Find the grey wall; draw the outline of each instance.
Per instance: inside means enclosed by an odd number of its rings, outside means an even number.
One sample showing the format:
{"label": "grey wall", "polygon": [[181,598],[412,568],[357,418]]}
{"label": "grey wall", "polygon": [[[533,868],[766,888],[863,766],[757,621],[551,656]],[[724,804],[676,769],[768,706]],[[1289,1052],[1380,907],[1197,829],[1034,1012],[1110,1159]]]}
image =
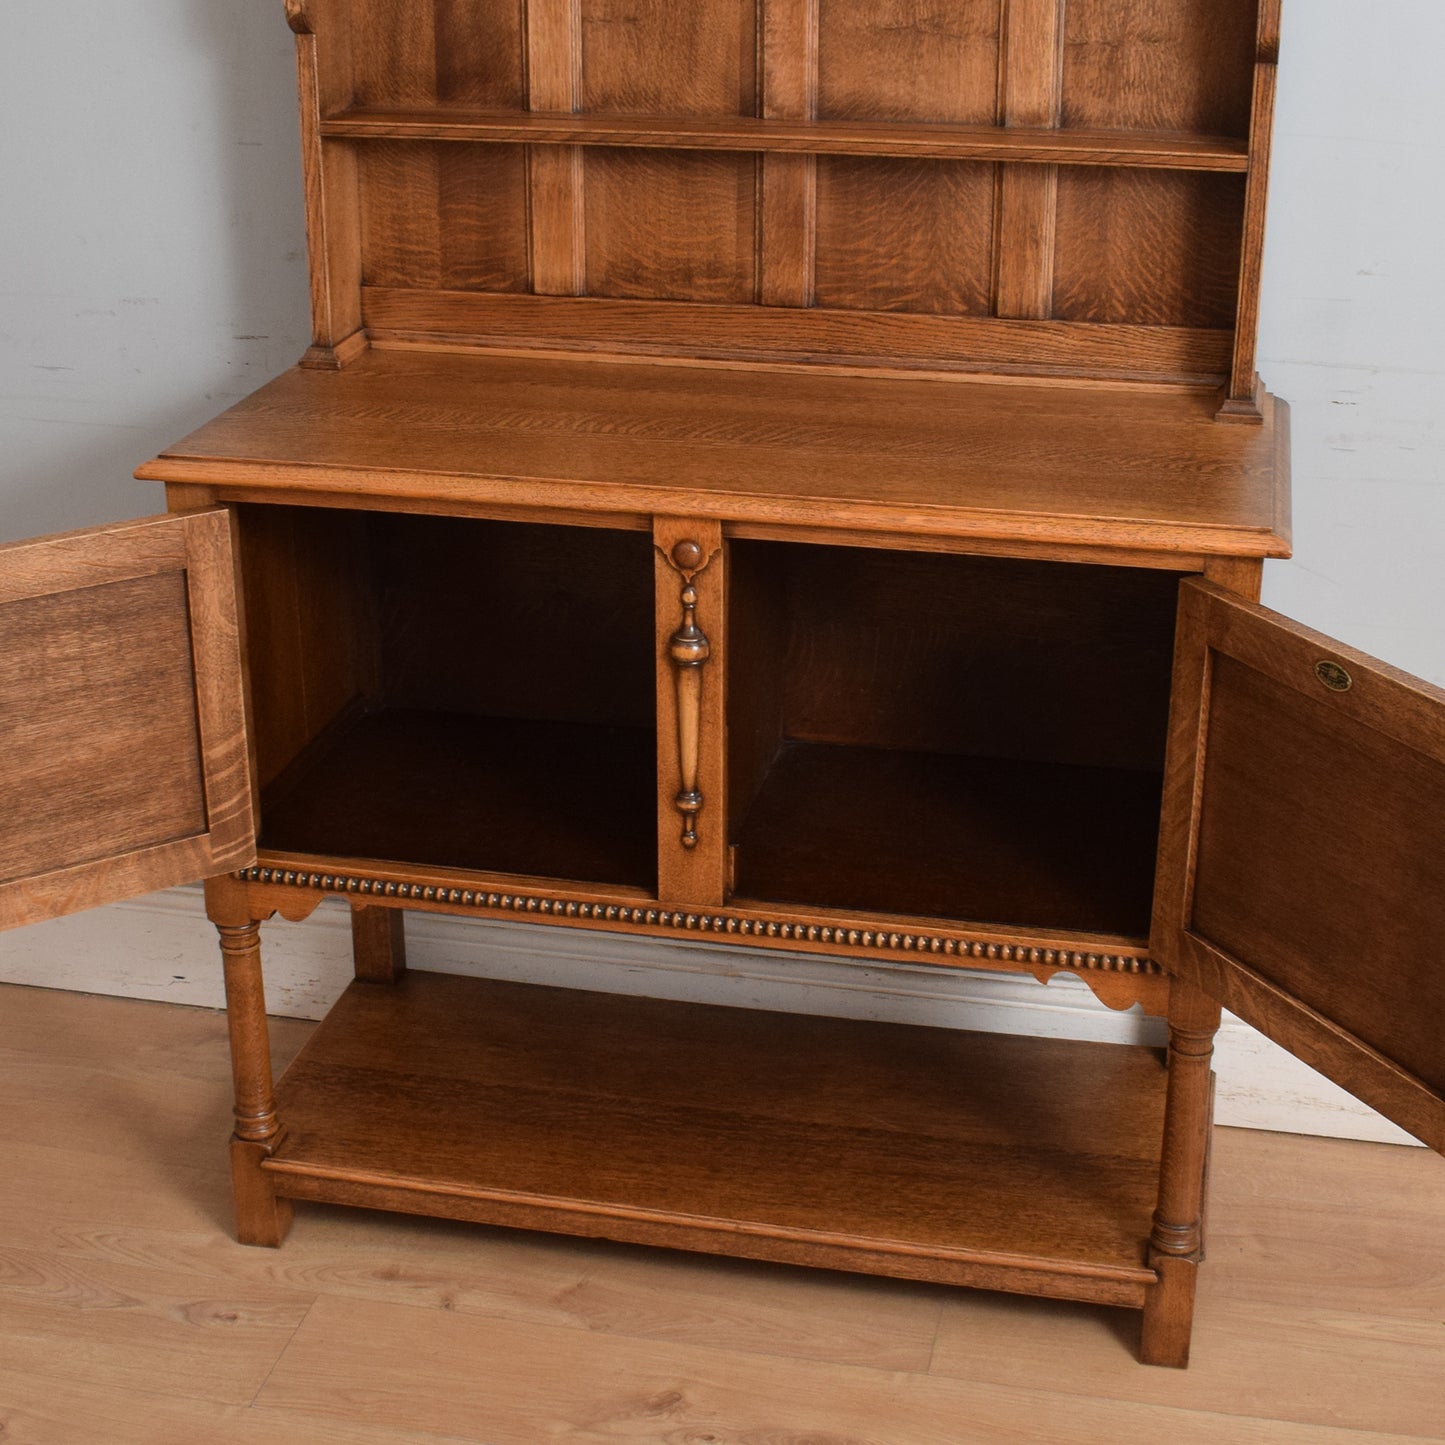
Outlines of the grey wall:
{"label": "grey wall", "polygon": [[294,92],[294,48],[280,0],[8,0],[0,26],[0,430],[0,538],[8,539],[164,510],[160,487],[130,480],[133,467],[296,360],[307,341],[307,298]]}
{"label": "grey wall", "polygon": [[1264,290],[1261,369],[1270,387],[1293,404],[1295,560],[1266,566],[1266,603],[1434,682],[1445,684],[1445,291],[1440,237],[1445,230],[1445,87],[1438,64],[1445,51],[1445,6],[1438,0],[1287,0]]}

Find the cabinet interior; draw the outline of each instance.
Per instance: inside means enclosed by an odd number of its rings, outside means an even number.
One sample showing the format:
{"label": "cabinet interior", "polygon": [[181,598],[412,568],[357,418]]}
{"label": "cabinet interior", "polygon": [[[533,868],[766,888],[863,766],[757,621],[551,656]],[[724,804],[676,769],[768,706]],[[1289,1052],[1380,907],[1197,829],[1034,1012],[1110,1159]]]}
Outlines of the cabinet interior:
{"label": "cabinet interior", "polygon": [[651,543],[646,533],[438,517],[244,505],[239,512],[261,808],[261,847],[292,852],[653,887],[656,875],[654,682]]}
{"label": "cabinet interior", "polygon": [[1178,573],[773,542],[738,542],[731,552],[729,652],[729,826],[738,896],[768,901],[1144,937],[1148,933],[1167,719]]}
{"label": "cabinet interior", "polygon": [[[729,543],[726,637],[714,685],[726,684],[728,834],[737,899],[1142,938],[1149,929],[1178,577],[1177,572],[737,539]],[[264,848],[291,854],[390,861],[656,889],[658,764],[652,545],[645,532],[293,507],[240,507]]]}

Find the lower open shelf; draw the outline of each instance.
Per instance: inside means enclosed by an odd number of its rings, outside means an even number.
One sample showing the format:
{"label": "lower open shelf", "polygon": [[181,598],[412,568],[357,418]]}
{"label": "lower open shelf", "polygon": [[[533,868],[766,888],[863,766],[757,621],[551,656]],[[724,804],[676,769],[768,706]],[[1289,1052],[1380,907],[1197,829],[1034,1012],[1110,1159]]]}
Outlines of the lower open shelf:
{"label": "lower open shelf", "polygon": [[281,1195],[712,1252],[1137,1306],[1154,1275],[1144,1258],[1158,1184],[1166,1073],[1158,1052],[1149,1048],[1003,1036],[640,999],[411,971],[397,985],[352,984],[277,1086],[284,1138],[265,1166]]}

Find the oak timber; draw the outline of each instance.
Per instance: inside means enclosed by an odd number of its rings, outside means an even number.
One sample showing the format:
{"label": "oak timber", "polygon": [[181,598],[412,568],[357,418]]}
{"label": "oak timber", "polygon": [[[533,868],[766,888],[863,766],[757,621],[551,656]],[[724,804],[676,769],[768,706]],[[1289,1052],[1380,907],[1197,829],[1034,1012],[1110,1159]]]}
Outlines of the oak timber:
{"label": "oak timber", "polygon": [[470,113],[449,108],[433,110],[346,110],[321,121],[321,135],[349,139],[400,139],[561,146],[635,147],[670,150],[733,150],[766,154],[831,155],[970,160],[1045,165],[1056,164],[1114,166],[1244,173],[1250,161],[1245,143],[1232,137],[1203,137],[1186,133],[1039,127],[1018,128],[945,124],[912,125],[880,122],[790,120],[782,118],[725,118],[571,115],[566,116]]}
{"label": "oak timber", "polygon": [[538,504],[606,514],[640,512],[959,535],[1257,556],[1287,554],[1276,430],[1281,420],[1252,429],[1216,426],[1217,396],[1201,390],[1109,389],[803,374],[553,358],[373,351],[340,373],[289,372],[139,470],[144,478],[198,482],[260,498],[270,489],[350,495],[379,505],[385,497],[481,501],[512,507]]}
{"label": "oak timber", "polygon": [[[277,1086],[288,1135],[263,1166],[278,1193],[844,1268],[856,1251],[872,1270],[904,1277],[977,1282],[1030,1293],[1138,1304],[1153,1275],[1142,1263],[1158,1163],[1165,1072],[1153,1050],[978,1035],[613,997],[411,971],[394,989],[353,984]],[[1128,1110],[1095,1110],[1094,1095],[1128,1097]],[[1050,1144],[1039,1149],[1037,1115],[1049,1117]],[[967,1244],[958,1241],[958,1218],[968,1219]]]}
{"label": "oak timber", "polygon": [[0,689],[5,736],[0,803],[6,823],[0,850],[0,927],[14,927],[247,864],[255,857],[252,784],[230,518],[219,508],[179,517],[151,518],[0,546],[0,648],[7,662]]}

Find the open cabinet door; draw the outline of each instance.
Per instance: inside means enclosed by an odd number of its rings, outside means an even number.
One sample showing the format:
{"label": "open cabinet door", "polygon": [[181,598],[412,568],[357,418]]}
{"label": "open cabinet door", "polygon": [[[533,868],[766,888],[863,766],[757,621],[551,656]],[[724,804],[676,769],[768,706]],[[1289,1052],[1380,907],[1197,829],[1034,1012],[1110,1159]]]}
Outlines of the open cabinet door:
{"label": "open cabinet door", "polygon": [[241,651],[229,515],[217,510],[132,522],[0,547],[0,927],[12,927],[248,865],[254,858],[255,841]]}
{"label": "open cabinet door", "polygon": [[1200,581],[1182,584],[1159,868],[1151,946],[1165,968],[1209,992],[1240,1017],[1437,1150],[1445,1151],[1445,692]]}

